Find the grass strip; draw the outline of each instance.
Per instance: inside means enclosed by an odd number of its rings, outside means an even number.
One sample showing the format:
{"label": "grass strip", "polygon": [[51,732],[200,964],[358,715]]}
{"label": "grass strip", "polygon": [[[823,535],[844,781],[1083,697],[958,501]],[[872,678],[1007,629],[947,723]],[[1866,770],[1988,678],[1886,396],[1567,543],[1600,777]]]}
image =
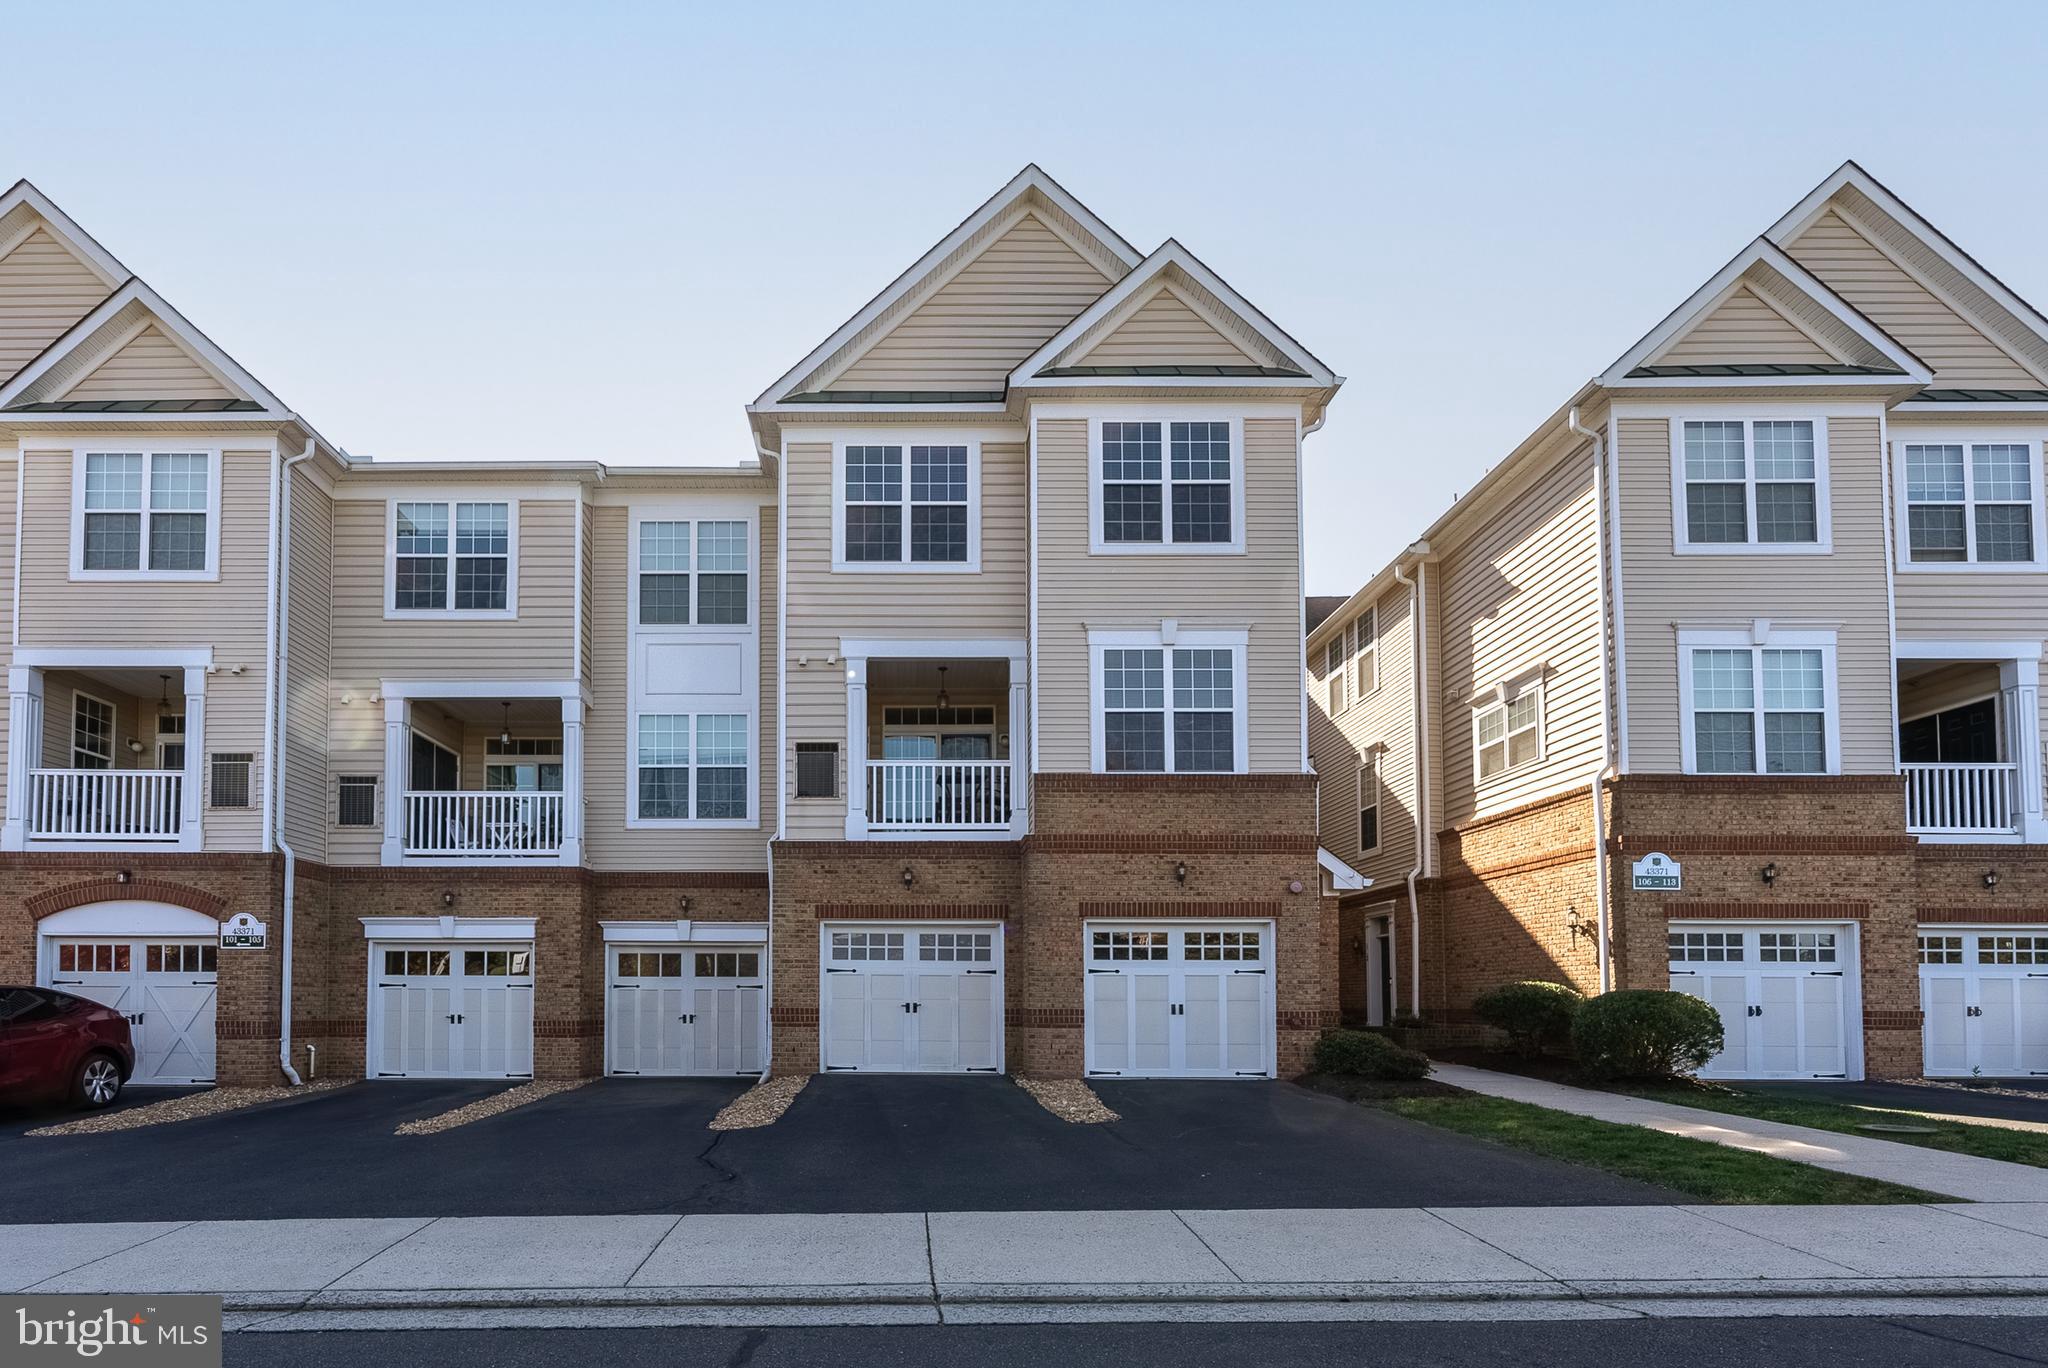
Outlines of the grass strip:
{"label": "grass strip", "polygon": [[1712,1204],[1896,1204],[1954,1200],[1899,1184],[1834,1172],[1806,1164],[1633,1126],[1600,1121],[1521,1102],[1469,1094],[1464,1096],[1393,1098],[1368,1103],[1405,1118],[1554,1159],[1587,1166],[1677,1191]]}
{"label": "grass strip", "polygon": [[[1918,1112],[1849,1104],[1774,1093],[1747,1092],[1739,1088],[1716,1085],[1684,1088],[1631,1088],[1628,1093],[1652,1100],[1750,1118],[1803,1126],[1948,1152],[2048,1168],[2048,1133],[1939,1120]],[[1871,1131],[1860,1128],[1871,1123],[1927,1126],[1928,1134]]]}

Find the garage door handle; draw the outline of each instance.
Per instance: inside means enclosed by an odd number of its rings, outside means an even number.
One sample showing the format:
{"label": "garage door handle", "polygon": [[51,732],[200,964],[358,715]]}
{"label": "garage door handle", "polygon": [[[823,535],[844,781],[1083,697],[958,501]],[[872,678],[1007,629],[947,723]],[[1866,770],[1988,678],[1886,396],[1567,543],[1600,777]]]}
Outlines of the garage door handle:
{"label": "garage door handle", "polygon": [[850,968],[836,968],[828,966],[824,971],[829,974],[834,973],[853,973],[857,971]]}
{"label": "garage door handle", "polygon": [[[1232,971],[1235,974],[1246,974],[1263,975],[1266,971],[1263,969],[1236,969]],[[1264,1076],[1262,1073],[1256,1076]]]}
{"label": "garage door handle", "polygon": [[1760,1017],[1763,1013],[1763,1008],[1760,1006],[1753,1005],[1746,1008],[1746,1015],[1752,1017]]}
{"label": "garage door handle", "polygon": [[695,1018],[695,1014],[687,1014],[679,1016],[678,1020],[686,1024],[694,1024]]}
{"label": "garage door handle", "polygon": [[1843,977],[1843,971],[1838,970],[1836,971],[1809,971],[1809,976],[1824,976]]}

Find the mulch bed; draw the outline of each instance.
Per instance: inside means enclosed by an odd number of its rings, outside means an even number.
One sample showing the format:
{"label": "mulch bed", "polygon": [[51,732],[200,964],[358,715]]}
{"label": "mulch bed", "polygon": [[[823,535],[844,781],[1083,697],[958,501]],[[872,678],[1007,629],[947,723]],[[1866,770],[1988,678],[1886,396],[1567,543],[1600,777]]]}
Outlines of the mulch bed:
{"label": "mulch bed", "polygon": [[1366,1103],[1406,1098],[1460,1096],[1465,1095],[1465,1090],[1435,1080],[1397,1081],[1375,1080],[1349,1075],[1311,1073],[1302,1076],[1296,1080],[1301,1086],[1349,1101]]}

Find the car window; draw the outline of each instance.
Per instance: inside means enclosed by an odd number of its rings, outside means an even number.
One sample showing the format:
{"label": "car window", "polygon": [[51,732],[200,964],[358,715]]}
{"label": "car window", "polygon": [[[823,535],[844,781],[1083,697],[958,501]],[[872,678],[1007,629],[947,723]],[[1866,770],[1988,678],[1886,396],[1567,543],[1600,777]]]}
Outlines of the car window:
{"label": "car window", "polygon": [[48,1009],[45,995],[28,988],[0,988],[0,1022],[12,1023],[18,1021],[35,1019],[39,1009]]}

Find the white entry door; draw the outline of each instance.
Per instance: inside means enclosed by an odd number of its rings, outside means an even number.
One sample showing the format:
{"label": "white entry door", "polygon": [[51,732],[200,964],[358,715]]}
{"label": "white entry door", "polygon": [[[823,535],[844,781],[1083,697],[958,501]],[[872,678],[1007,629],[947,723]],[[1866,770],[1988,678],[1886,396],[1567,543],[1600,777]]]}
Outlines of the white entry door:
{"label": "white entry door", "polygon": [[210,1084],[215,1078],[218,943],[211,939],[189,938],[99,938],[57,941],[47,946],[47,985],[102,1003],[127,1017],[136,1059],[131,1086]]}
{"label": "white entry door", "polygon": [[1091,923],[1085,928],[1085,1067],[1090,1076],[1263,1078],[1272,1076],[1274,1010],[1272,924],[1115,925]]}
{"label": "white entry door", "polygon": [[2048,926],[1971,931],[1935,927],[1921,929],[1918,942],[1923,1020],[1924,1072],[1942,1076],[2022,1077],[2048,1075]]}
{"label": "white entry door", "polygon": [[718,949],[650,946],[611,946],[607,998],[607,1072],[615,1075],[654,1076],[759,1074],[764,1066],[766,999],[760,947]]}
{"label": "white entry door", "polygon": [[533,1071],[533,951],[524,943],[411,942],[371,946],[372,988],[368,1053],[374,1077],[426,1077],[529,1078]]}
{"label": "white entry door", "polygon": [[826,926],[821,933],[822,1056],[826,1071],[909,1072],[1000,1072],[1003,1064],[1001,931],[994,928],[915,927],[861,928]]}
{"label": "white entry door", "polygon": [[1848,931],[1794,926],[1700,928],[1673,926],[1668,935],[1671,988],[1702,998],[1716,1008],[1724,1029],[1724,1048],[1699,1073],[1706,1078],[1845,1078],[1850,1074],[1848,1015],[1852,996],[1854,943]]}

